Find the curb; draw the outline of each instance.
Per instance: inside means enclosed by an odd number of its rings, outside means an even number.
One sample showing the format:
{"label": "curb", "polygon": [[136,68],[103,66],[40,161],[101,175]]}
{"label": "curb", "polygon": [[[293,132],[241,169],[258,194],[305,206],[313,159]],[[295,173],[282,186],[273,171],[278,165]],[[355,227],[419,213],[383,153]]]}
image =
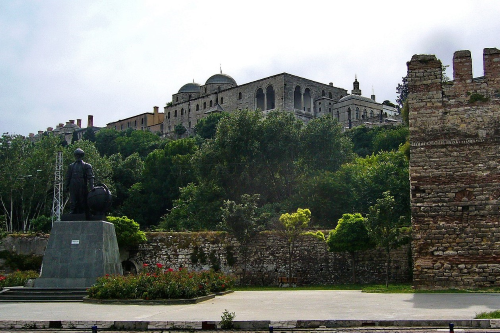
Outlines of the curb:
{"label": "curb", "polygon": [[[252,321],[233,321],[234,329],[251,330],[290,329],[340,328],[357,327],[380,327],[445,328],[449,327],[449,323],[454,323],[456,328],[475,328],[482,329],[495,328],[500,329],[500,319],[473,319],[469,320],[313,320],[279,321],[260,320]],[[45,321],[5,320],[0,322],[0,330],[11,329],[90,329],[94,326],[101,330],[133,330],[137,331],[158,330],[189,329],[187,330],[212,330],[221,328],[219,321],[76,321]]]}

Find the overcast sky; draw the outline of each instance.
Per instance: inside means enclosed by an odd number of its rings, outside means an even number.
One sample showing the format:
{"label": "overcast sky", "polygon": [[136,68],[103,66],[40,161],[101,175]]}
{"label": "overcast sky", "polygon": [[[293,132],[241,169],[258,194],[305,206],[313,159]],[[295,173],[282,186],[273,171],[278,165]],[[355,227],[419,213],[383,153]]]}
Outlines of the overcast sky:
{"label": "overcast sky", "polygon": [[83,127],[87,127],[87,115],[94,115],[94,126],[104,126],[110,122],[153,110],[153,106],[163,107],[183,84],[194,81],[201,84],[221,69],[241,84],[284,72],[350,90],[356,74],[364,96],[370,96],[373,90],[379,102],[387,99],[395,102],[397,85],[406,74],[406,64],[413,54],[435,54],[446,66],[451,64],[454,51],[466,49],[472,51],[474,76],[482,76],[482,50],[486,47],[500,47],[500,0],[446,1],[439,0],[401,1],[275,1],[271,0],[235,1],[164,1],[88,0],[77,1],[57,0],[29,1],[1,0],[0,8],[0,133],[6,132],[27,135],[71,120],[82,119]]}

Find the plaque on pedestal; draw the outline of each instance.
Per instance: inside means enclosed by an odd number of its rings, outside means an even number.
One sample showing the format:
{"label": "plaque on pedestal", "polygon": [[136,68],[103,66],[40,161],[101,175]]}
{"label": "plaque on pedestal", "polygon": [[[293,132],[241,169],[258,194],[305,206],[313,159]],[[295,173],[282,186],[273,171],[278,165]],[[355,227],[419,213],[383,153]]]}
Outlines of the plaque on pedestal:
{"label": "plaque on pedestal", "polygon": [[44,255],[40,278],[35,280],[34,288],[86,288],[94,284],[97,278],[109,274],[122,274],[122,267],[120,262],[118,245],[113,224],[105,221],[64,221],[54,223]]}

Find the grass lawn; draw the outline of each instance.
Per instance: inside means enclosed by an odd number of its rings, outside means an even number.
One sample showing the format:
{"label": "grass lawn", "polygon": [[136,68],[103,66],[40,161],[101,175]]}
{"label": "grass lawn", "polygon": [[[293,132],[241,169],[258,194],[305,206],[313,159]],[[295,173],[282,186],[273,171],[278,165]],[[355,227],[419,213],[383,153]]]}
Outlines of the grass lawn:
{"label": "grass lawn", "polygon": [[368,293],[500,293],[500,288],[483,289],[479,290],[466,289],[462,290],[458,289],[434,290],[414,290],[411,284],[390,284],[387,288],[385,285],[377,284],[367,284],[363,285],[359,284],[348,284],[344,285],[312,285],[292,287],[265,286],[261,287],[251,286],[235,286],[232,290],[239,291],[282,291],[291,290],[295,291],[300,290],[359,290]]}
{"label": "grass lawn", "polygon": [[476,315],[475,319],[500,319],[500,310],[495,310],[497,311],[487,312],[483,312]]}

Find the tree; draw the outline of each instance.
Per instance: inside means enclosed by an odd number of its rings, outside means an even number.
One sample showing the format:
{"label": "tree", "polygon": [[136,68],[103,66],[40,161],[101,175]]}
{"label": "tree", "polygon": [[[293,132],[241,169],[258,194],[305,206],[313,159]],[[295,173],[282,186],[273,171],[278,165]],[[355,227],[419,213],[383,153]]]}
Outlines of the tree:
{"label": "tree", "polygon": [[383,198],[377,199],[376,204],[370,207],[365,221],[365,225],[369,235],[378,246],[384,249],[386,256],[386,287],[388,286],[389,280],[389,269],[391,261],[390,252],[408,241],[408,219],[404,216],[399,215],[396,207],[396,203],[393,196],[391,196],[389,191],[383,193]]}
{"label": "tree", "polygon": [[381,151],[394,151],[396,150],[409,139],[409,131],[408,127],[404,126],[400,126],[392,127],[388,129],[383,131],[378,132],[373,139],[373,150],[375,154]]}
{"label": "tree", "polygon": [[408,127],[409,127],[409,106],[408,101],[405,101],[401,110],[401,114],[403,121],[404,124]]}
{"label": "tree", "polygon": [[126,246],[134,246],[138,245],[147,241],[146,236],[144,232],[140,230],[139,224],[132,219],[130,219],[125,216],[121,217],[107,216],[106,219],[109,222],[113,223],[116,233],[118,245],[121,247]]}
{"label": "tree", "polygon": [[190,183],[186,186],[180,188],[179,198],[174,200],[172,209],[161,218],[160,227],[165,230],[178,231],[184,231],[189,230],[193,231],[206,230],[215,230],[217,225],[221,221],[224,192],[213,182],[205,182],[200,184]]}
{"label": "tree", "polygon": [[176,125],[175,125],[174,129],[175,135],[176,133],[178,137],[181,137],[185,132],[186,134],[187,130],[182,124],[178,124]]}
{"label": "tree", "polygon": [[312,119],[300,133],[300,165],[308,171],[319,170],[335,171],[339,169],[341,165],[353,159],[353,146],[351,141],[342,134],[342,126],[334,119],[330,117],[323,117]]}
{"label": "tree", "polygon": [[[158,149],[150,153],[145,160],[141,184],[134,184],[134,197],[125,200],[122,211],[142,225],[157,225],[164,214],[170,209],[172,209],[172,202],[180,196],[179,188],[195,181],[195,175],[192,167],[191,160],[198,147],[194,138],[186,138],[173,141],[168,141],[163,149]],[[144,211],[144,202],[148,208]]]}
{"label": "tree", "polygon": [[148,154],[162,146],[161,140],[159,136],[149,131],[135,130],[130,128],[124,132],[125,134],[115,139],[119,151],[123,156],[125,158],[134,153],[138,153],[141,158],[144,159],[148,156]]}
{"label": "tree", "polygon": [[410,212],[409,179],[409,169],[408,160],[403,150],[383,152],[363,158],[357,158],[353,162],[344,164],[337,172],[318,172],[312,176],[302,178],[294,195],[291,199],[293,205],[307,205],[314,213],[313,224],[328,228],[335,228],[337,222],[344,213],[356,213],[367,214],[368,210],[385,191],[389,190],[397,197],[396,206],[400,215],[409,216]]}
{"label": "tree", "polygon": [[385,100],[381,103],[384,105],[390,106],[395,108],[396,106],[396,105],[388,100]]}
{"label": "tree", "polygon": [[351,261],[352,279],[353,283],[356,283],[356,274],[355,270],[356,264],[356,253],[360,251],[365,251],[376,246],[369,236],[364,223],[364,219],[361,214],[356,213],[354,214],[345,214],[339,220],[335,229],[330,231],[327,241],[326,241],[330,252],[348,252],[351,256]]}
{"label": "tree", "polygon": [[90,141],[95,143],[96,141],[96,135],[94,129],[90,127],[88,127],[83,135],[83,139],[86,140]]}
{"label": "tree", "polygon": [[30,221],[41,215],[50,215],[52,193],[56,150],[61,149],[59,136],[42,136],[41,140],[34,143],[29,139],[21,136],[4,134],[0,139],[0,208],[5,216],[5,228],[8,233],[18,230],[26,231],[30,229]]}
{"label": "tree", "polygon": [[110,155],[109,159],[113,172],[112,178],[115,190],[113,201],[113,208],[114,210],[118,209],[129,196],[128,192],[131,187],[142,180],[142,173],[144,169],[144,162],[140,157],[138,153],[133,153],[124,159],[120,153]]}
{"label": "tree", "polygon": [[124,132],[120,132],[114,129],[105,128],[100,130],[96,135],[95,145],[99,152],[102,156],[107,155],[105,156],[110,156],[119,152],[118,145],[116,139],[121,136],[125,134]]}
{"label": "tree", "polygon": [[265,118],[260,111],[243,110],[232,113],[229,117],[225,117],[220,120],[215,138],[204,143],[195,159],[195,163],[200,182],[214,181],[226,194],[226,199],[237,200],[244,194],[260,193],[262,204],[279,201],[291,195],[296,181],[299,136],[302,123],[289,112],[270,112]]}
{"label": "tree", "polygon": [[245,280],[246,274],[246,269],[248,258],[248,246],[250,242],[263,228],[261,219],[257,214],[257,202],[260,196],[256,194],[251,195],[245,194],[241,196],[241,203],[229,200],[224,201],[224,204],[222,208],[222,221],[220,228],[229,232],[239,241],[244,263],[243,274],[242,280]]}
{"label": "tree", "polygon": [[220,113],[212,113],[208,116],[199,120],[195,127],[195,133],[204,139],[213,139],[216,134],[217,126],[220,120],[228,116],[228,113],[222,112]]}
{"label": "tree", "polygon": [[286,239],[288,244],[288,278],[291,282],[292,274],[292,262],[294,254],[295,247],[295,243],[297,239],[303,232],[308,226],[311,216],[311,211],[308,209],[304,209],[298,208],[296,213],[289,214],[289,213],[282,214],[279,219],[283,227],[282,232]]}
{"label": "tree", "polygon": [[396,88],[396,91],[398,95],[396,99],[397,104],[400,109],[403,107],[405,101],[407,100],[409,92],[408,84],[408,80],[407,76],[403,77],[402,78],[402,83],[399,83]]}

